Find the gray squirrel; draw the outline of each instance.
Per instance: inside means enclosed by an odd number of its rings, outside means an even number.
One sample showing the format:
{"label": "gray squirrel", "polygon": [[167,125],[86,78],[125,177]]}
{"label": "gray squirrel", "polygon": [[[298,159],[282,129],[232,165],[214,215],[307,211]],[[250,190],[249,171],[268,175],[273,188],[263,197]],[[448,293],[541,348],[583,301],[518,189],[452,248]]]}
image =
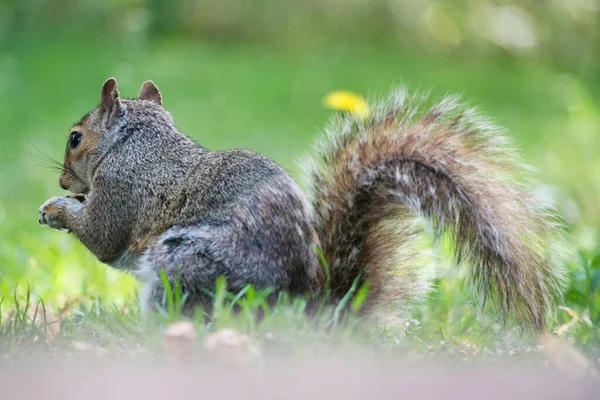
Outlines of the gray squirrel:
{"label": "gray squirrel", "polygon": [[178,279],[187,296],[184,311],[190,314],[198,305],[210,310],[212,291],[219,276],[225,276],[229,291],[240,292],[246,285],[318,299],[328,293],[330,302],[339,302],[356,284],[369,286],[362,312],[375,314],[387,310],[401,310],[405,300],[425,292],[430,282],[419,263],[419,239],[423,234],[416,221],[426,219],[436,237],[449,233],[454,264],[466,268],[467,279],[483,303],[496,304],[502,313],[538,330],[544,330],[552,307],[566,283],[560,253],[564,237],[555,212],[534,197],[531,190],[513,177],[526,171],[500,130],[473,110],[460,105],[456,97],[448,97],[426,108],[426,99],[408,95],[405,89],[394,90],[388,99],[377,104],[366,118],[341,114],[332,122],[307,168],[311,196],[307,196],[285,170],[266,157],[248,150],[209,151],[179,131],[169,113],[163,108],[161,93],[152,81],[144,82],[137,99],[121,99],[114,77],[103,83],[100,105],[86,115],[70,130],[59,185],[74,194],[50,199],[39,208],[39,223],[72,232],[101,262],[132,273],[142,282],[141,297],[144,309],[152,309],[163,300],[165,289],[159,275],[163,270],[171,283]]}

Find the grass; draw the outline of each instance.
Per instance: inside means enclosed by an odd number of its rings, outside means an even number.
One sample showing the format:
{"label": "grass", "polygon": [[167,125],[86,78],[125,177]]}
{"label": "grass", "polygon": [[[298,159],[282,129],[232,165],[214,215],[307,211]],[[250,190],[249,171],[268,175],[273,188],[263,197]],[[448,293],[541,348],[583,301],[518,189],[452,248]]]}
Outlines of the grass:
{"label": "grass", "polygon": [[[59,311],[38,300],[36,304],[27,288],[24,296],[14,293],[14,307],[0,306],[2,321],[0,325],[0,349],[5,359],[19,358],[26,354],[71,354],[78,350],[103,356],[128,357],[146,357],[153,354],[163,354],[162,334],[170,323],[184,319],[191,320],[198,333],[198,342],[222,328],[230,328],[248,335],[264,350],[266,359],[294,359],[310,353],[369,353],[394,359],[418,356],[422,359],[447,359],[469,364],[481,361],[542,364],[543,360],[530,333],[513,326],[506,326],[489,316],[477,314],[457,289],[457,278],[438,279],[435,291],[423,302],[411,307],[412,318],[403,324],[381,330],[375,321],[352,314],[340,315],[340,307],[326,307],[310,319],[305,312],[306,302],[301,299],[292,299],[282,294],[274,306],[267,304],[268,291],[257,291],[249,286],[240,293],[226,293],[224,280],[218,284],[214,296],[214,311],[210,322],[206,323],[201,310],[192,318],[181,317],[180,310],[183,299],[174,287],[169,293],[165,304],[147,318],[142,317],[135,298],[121,305],[104,301],[100,296],[74,299]],[[573,269],[572,285],[567,297],[568,307],[554,327],[563,337],[573,339],[592,361],[600,358],[600,300],[597,291],[599,267],[588,263]],[[591,263],[598,263],[599,253]],[[48,315],[43,312],[48,307]]]}
{"label": "grass", "polygon": [[[70,125],[98,102],[100,86],[108,76],[117,76],[122,96],[135,96],[143,80],[153,79],[162,90],[165,106],[174,116],[180,129],[211,149],[248,147],[268,155],[298,177],[297,159],[307,151],[331,114],[320,101],[331,90],[348,89],[364,95],[384,95],[393,84],[405,83],[413,90],[432,87],[434,95],[457,92],[508,129],[527,161],[539,169],[538,178],[549,185],[539,189],[550,194],[568,222],[572,248],[579,254],[570,264],[571,284],[554,326],[597,360],[600,346],[600,214],[596,202],[600,194],[600,165],[596,162],[600,116],[591,90],[598,82],[587,82],[533,62],[494,63],[475,59],[453,59],[419,53],[404,53],[394,48],[330,48],[306,52],[275,52],[267,48],[244,46],[219,46],[176,39],[145,43],[115,42],[107,43],[83,38],[76,40],[22,41],[0,53],[0,106],[4,112],[0,115],[0,268],[0,353],[16,355],[24,349],[72,351],[72,340],[93,343],[118,354],[159,346],[160,334],[168,322],[177,319],[176,308],[166,310],[147,323],[141,318],[135,296],[137,285],[133,279],[102,266],[71,236],[39,227],[36,210],[47,198],[60,193],[56,172],[40,165],[38,150],[55,159],[61,159]],[[378,351],[405,354],[415,351],[468,359],[475,353],[497,359],[514,353],[526,354],[533,341],[513,326],[503,327],[491,316],[477,314],[468,301],[472,298],[461,287],[459,277],[445,270],[427,301],[411,306],[412,320],[398,330],[364,329],[364,322],[353,315],[335,324],[336,310],[325,310],[316,321],[309,321],[302,312],[303,302],[283,299],[274,307],[266,310],[263,322],[255,322],[256,311],[265,308],[264,294],[249,289],[244,295],[219,293],[218,316],[209,326],[196,321],[201,337],[220,327],[233,327],[279,349],[293,353],[304,346],[325,346],[367,343]],[[39,300],[60,319],[60,332],[50,345],[44,342],[45,324],[32,322]],[[242,306],[242,312],[235,317],[231,312],[232,301]]]}

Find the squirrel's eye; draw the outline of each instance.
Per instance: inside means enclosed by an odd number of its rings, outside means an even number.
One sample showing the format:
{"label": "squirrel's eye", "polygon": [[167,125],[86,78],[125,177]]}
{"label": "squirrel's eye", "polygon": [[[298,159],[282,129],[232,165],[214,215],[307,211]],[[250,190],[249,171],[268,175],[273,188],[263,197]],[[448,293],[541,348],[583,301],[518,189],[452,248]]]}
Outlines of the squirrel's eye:
{"label": "squirrel's eye", "polygon": [[81,133],[77,131],[73,131],[70,135],[69,140],[70,147],[73,149],[80,143],[82,136],[82,134]]}

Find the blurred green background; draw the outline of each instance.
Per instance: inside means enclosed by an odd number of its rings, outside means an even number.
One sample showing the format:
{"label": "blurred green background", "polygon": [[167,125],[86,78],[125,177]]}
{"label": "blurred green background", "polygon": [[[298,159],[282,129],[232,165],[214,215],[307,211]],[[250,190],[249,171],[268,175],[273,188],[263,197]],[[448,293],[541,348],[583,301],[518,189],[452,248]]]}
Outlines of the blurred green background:
{"label": "blurred green background", "polygon": [[332,90],[350,90],[367,97],[385,95],[393,85],[404,83],[412,90],[432,88],[434,94],[458,93],[506,128],[527,161],[538,169],[536,177],[544,184],[535,189],[553,199],[568,225],[573,247],[581,252],[599,252],[600,200],[600,110],[600,0],[479,1],[381,0],[183,0],[171,1],[149,0],[0,0],[0,296],[11,296],[18,283],[23,291],[28,282],[33,292],[56,304],[80,295],[99,295],[120,302],[133,294],[134,281],[99,264],[73,237],[38,226],[37,208],[48,198],[63,193],[58,186],[58,172],[43,165],[39,152],[61,161],[70,125],[98,103],[101,85],[108,76],[117,77],[122,96],[135,97],[143,80],[153,79],[162,91],[165,107],[172,113],[180,129],[211,149],[248,147],[268,155],[298,177],[297,160],[308,151],[333,111],[323,108],[322,98]]}

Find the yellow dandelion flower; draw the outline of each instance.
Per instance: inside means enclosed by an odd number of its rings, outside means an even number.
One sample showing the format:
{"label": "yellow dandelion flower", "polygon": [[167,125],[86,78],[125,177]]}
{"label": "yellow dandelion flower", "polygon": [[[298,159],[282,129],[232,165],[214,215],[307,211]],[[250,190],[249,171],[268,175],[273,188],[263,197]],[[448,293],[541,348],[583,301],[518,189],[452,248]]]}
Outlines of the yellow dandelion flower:
{"label": "yellow dandelion flower", "polygon": [[335,91],[328,94],[323,100],[323,105],[327,108],[344,111],[362,117],[368,116],[369,110],[369,106],[365,100],[355,93],[347,91]]}

